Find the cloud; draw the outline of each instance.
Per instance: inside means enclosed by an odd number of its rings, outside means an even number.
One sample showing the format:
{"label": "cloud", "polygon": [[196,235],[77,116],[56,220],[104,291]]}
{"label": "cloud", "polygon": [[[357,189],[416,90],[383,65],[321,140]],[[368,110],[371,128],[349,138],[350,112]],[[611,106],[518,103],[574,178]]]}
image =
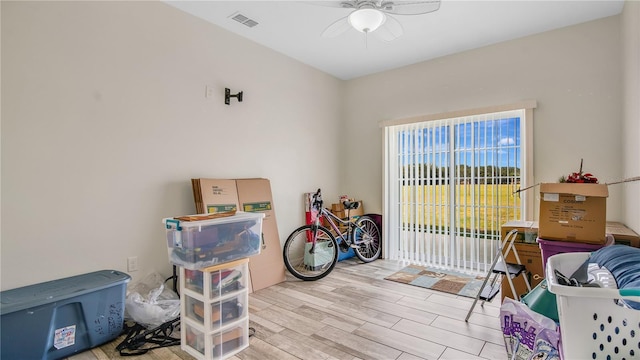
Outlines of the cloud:
{"label": "cloud", "polygon": [[507,138],[503,138],[498,141],[498,145],[502,145],[500,146],[507,145],[515,145],[515,141],[514,138],[506,137]]}

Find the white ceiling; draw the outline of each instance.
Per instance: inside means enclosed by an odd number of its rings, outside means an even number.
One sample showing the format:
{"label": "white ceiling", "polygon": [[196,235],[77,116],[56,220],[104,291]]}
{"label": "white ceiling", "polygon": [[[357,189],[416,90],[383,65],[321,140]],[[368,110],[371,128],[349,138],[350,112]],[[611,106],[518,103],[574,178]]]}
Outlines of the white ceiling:
{"label": "white ceiling", "polygon": [[[500,42],[621,13],[624,4],[624,0],[559,0],[555,1],[521,0],[482,1],[442,0],[439,11],[421,15],[394,15],[404,28],[404,35],[391,42],[380,41],[370,35],[366,44],[364,34],[351,29],[337,38],[320,37],[323,30],[333,22],[348,15],[351,10],[326,6],[299,1],[166,1],[173,6],[334,76],[346,80]],[[238,12],[256,21],[258,25],[251,28],[230,18]]]}

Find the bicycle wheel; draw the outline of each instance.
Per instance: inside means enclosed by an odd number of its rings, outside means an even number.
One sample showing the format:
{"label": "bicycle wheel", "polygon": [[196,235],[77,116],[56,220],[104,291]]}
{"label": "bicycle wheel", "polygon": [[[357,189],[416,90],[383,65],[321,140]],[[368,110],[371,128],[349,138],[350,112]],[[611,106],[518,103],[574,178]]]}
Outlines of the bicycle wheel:
{"label": "bicycle wheel", "polygon": [[370,217],[362,216],[356,222],[357,227],[354,228],[352,239],[354,239],[355,249],[355,254],[362,262],[370,262],[375,260],[381,255],[381,234],[375,222]]}
{"label": "bicycle wheel", "polygon": [[[307,281],[317,280],[323,278],[331,272],[335,266],[338,260],[338,248],[336,240],[329,230],[321,226],[317,227],[314,225],[304,225],[292,232],[287,239],[284,245],[283,255],[285,266],[292,275],[299,279]],[[315,247],[312,246],[311,238],[312,240],[315,234],[316,240]]]}

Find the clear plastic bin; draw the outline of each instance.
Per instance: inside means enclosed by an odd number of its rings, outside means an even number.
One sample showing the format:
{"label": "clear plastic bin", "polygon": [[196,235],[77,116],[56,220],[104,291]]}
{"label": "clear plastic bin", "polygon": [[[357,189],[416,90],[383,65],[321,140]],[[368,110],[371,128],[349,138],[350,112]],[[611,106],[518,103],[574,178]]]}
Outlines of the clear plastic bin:
{"label": "clear plastic bin", "polygon": [[188,322],[184,324],[185,340],[182,349],[199,359],[221,359],[229,357],[248,347],[249,343],[248,328],[248,317],[245,318],[219,331],[213,332],[208,335],[204,332],[198,326],[192,325]]}
{"label": "clear plastic bin", "polygon": [[244,293],[237,296],[233,296],[210,304],[208,304],[183,293],[185,303],[186,317],[203,326],[206,319],[210,319],[211,329],[216,329],[239,319],[245,315],[247,306]]}
{"label": "clear plastic bin", "polygon": [[169,261],[174,264],[192,270],[197,270],[221,263],[224,263],[259,254],[261,249],[262,241],[262,223],[265,213],[254,213],[238,212],[234,215],[215,219],[196,221],[184,221],[171,218],[162,219],[166,229]]}
{"label": "clear plastic bin", "polygon": [[184,269],[184,273],[183,277],[185,282],[185,288],[203,296],[206,290],[204,286],[204,280],[207,276],[207,271],[209,274],[209,298],[213,299],[240,291],[247,288],[248,274],[248,261],[239,260],[229,263],[225,268],[209,272],[205,269],[203,271]]}
{"label": "clear plastic bin", "polygon": [[557,270],[565,276],[570,276],[589,258],[590,252],[561,253],[548,258],[546,270],[546,275],[549,291],[555,294],[556,298],[560,323],[562,358],[566,360],[603,359],[635,359],[640,358],[640,310],[626,308],[617,304],[617,299],[624,299],[634,301],[640,301],[640,289],[617,289],[586,287],[576,287],[560,285],[553,270]]}

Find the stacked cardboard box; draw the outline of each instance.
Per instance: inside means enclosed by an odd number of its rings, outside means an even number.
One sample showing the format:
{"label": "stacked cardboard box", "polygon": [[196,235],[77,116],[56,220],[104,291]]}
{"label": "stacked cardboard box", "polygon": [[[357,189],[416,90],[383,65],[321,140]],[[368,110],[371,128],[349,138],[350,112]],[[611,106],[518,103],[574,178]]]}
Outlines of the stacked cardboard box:
{"label": "stacked cardboard box", "polygon": [[[504,239],[508,232],[516,228],[518,231],[514,245],[522,264],[525,265],[527,278],[531,286],[534,287],[545,278],[545,272],[542,263],[541,251],[536,241],[538,230],[538,222],[532,221],[513,221],[505,223],[501,227],[501,239]],[[526,285],[523,277],[519,276],[513,279],[514,287],[518,296],[521,296],[527,293]],[[506,297],[513,297],[507,280],[503,280],[501,284],[501,291],[502,301]],[[510,251],[505,260],[510,263],[517,263],[514,253]]]}
{"label": "stacked cardboard box", "polygon": [[201,214],[228,211],[233,209],[248,212],[261,212],[265,214],[262,226],[262,248],[260,254],[252,257],[249,262],[249,269],[252,291],[256,291],[285,281],[285,270],[270,184],[269,179],[259,178],[251,179],[192,179],[192,188],[197,212]]}
{"label": "stacked cardboard box", "polygon": [[512,230],[517,229],[518,231],[516,237],[515,242],[522,243],[531,243],[535,245],[538,234],[538,221],[510,221],[505,223],[501,227],[501,239],[504,239],[508,233]]}
{"label": "stacked cardboard box", "polygon": [[572,183],[549,183],[540,185],[539,237],[546,240],[553,240],[577,242],[596,244],[604,244],[606,240],[606,199],[608,195],[608,185],[596,184]]}
{"label": "stacked cardboard box", "polygon": [[[569,242],[604,245],[606,240],[605,226],[606,220],[606,199],[608,195],[608,189],[606,185],[573,183],[548,183],[540,185],[540,205],[538,222],[517,222],[503,224],[501,234],[503,238],[511,229],[518,229],[518,235],[515,246],[521,261],[525,265],[531,286],[536,286],[545,276],[544,263],[540,245],[535,243],[534,233],[541,239],[557,241],[558,243]],[[527,292],[526,286],[522,277],[514,278],[514,285],[519,297]],[[502,300],[506,296],[511,297],[507,281],[502,282]],[[516,262],[514,254],[509,254],[506,262]]]}
{"label": "stacked cardboard box", "polygon": [[606,224],[606,230],[607,234],[611,234],[616,244],[621,244],[635,247],[640,248],[640,236],[624,224],[619,222],[608,221]]}

